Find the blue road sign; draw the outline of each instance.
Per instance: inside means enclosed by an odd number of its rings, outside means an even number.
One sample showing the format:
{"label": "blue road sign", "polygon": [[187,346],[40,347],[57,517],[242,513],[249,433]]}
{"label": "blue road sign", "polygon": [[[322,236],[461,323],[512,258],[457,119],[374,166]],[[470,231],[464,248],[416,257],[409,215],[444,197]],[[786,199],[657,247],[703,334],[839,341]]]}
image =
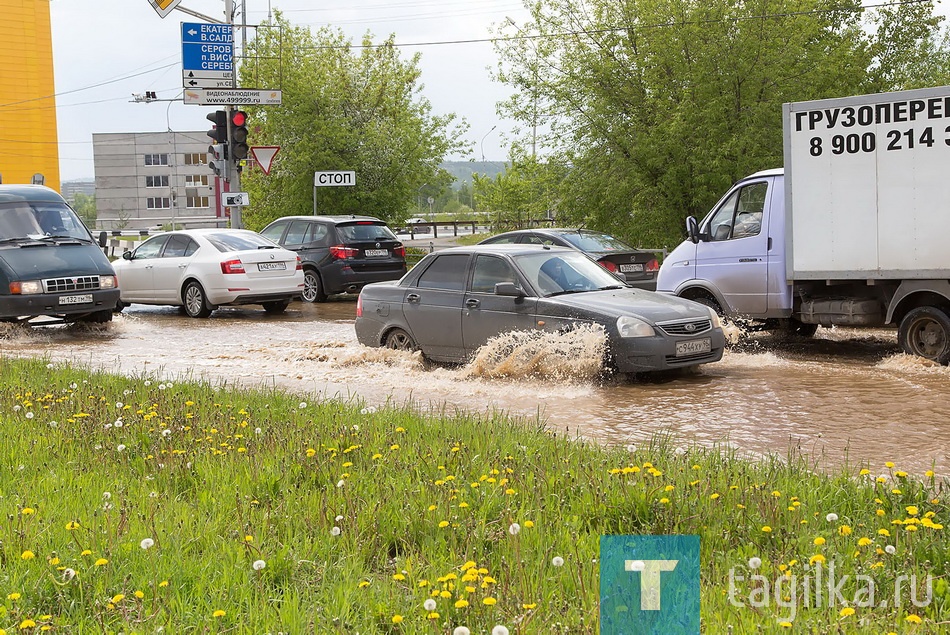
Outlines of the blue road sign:
{"label": "blue road sign", "polygon": [[233,71],[233,26],[226,24],[194,23],[182,23],[182,58],[184,71]]}

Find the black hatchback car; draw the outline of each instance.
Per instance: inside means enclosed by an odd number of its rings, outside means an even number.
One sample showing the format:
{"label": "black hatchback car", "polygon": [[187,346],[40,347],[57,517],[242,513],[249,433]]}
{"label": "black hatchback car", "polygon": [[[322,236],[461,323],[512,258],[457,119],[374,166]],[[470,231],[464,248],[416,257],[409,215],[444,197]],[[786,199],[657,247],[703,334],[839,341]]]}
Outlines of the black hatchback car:
{"label": "black hatchback car", "polygon": [[406,272],[405,248],[385,222],[375,217],[350,215],[329,215],[325,216],[293,216],[280,218],[267,225],[260,233],[278,244],[299,254],[304,271],[305,282],[302,298],[308,302],[324,302],[330,294],[357,293],[365,284],[400,279]]}
{"label": "black hatchback car", "polygon": [[610,272],[621,275],[628,285],[652,291],[656,290],[656,279],[659,268],[658,260],[652,252],[634,248],[606,233],[581,229],[547,228],[536,228],[506,232],[483,240],[478,244],[537,244],[569,247],[587,254]]}

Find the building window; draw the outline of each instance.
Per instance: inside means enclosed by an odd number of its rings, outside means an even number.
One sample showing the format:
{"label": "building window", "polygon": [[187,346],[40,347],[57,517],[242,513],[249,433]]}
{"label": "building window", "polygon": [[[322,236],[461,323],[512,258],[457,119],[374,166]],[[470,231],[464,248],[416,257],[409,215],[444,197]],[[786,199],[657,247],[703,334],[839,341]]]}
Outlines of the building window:
{"label": "building window", "polygon": [[209,201],[209,197],[192,197],[187,197],[186,207],[190,209],[201,208],[206,208],[210,207]]}
{"label": "building window", "polygon": [[184,156],[184,165],[207,165],[207,153],[185,153]]}
{"label": "building window", "polygon": [[205,175],[185,175],[185,187],[192,187],[201,185],[205,186],[209,186],[209,179],[208,175],[204,174]]}
{"label": "building window", "polygon": [[169,209],[171,206],[170,198],[166,197],[148,197],[147,200],[147,209]]}
{"label": "building window", "polygon": [[144,154],[145,166],[168,166],[169,164],[168,154]]}
{"label": "building window", "polygon": [[169,183],[169,179],[168,175],[158,175],[154,176],[146,176],[146,188],[168,187]]}

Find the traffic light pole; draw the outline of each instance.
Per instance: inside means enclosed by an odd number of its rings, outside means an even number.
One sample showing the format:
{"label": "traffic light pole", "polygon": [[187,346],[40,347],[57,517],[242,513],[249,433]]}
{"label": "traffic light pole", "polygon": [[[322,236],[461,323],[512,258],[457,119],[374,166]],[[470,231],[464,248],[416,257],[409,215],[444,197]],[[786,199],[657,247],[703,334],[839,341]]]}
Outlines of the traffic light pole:
{"label": "traffic light pole", "polygon": [[[229,176],[228,180],[230,192],[241,192],[241,180],[238,168],[238,161],[233,157],[233,153],[229,151],[227,160]],[[230,225],[235,229],[243,229],[242,210],[240,206],[231,207]],[[225,24],[231,25],[233,34],[234,16],[234,0],[225,0]],[[232,117],[235,107],[228,104],[225,108],[227,115],[227,139],[230,140],[232,136]],[[232,87],[237,89],[237,61],[235,58],[232,75]]]}

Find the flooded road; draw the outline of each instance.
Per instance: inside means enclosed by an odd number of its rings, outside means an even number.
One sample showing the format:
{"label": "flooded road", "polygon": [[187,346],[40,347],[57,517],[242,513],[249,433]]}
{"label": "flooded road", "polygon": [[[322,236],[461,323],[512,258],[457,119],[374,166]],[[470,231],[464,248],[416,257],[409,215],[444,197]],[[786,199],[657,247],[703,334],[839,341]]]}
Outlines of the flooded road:
{"label": "flooded road", "polygon": [[284,316],[270,316],[255,308],[220,309],[207,321],[182,317],[175,308],[131,307],[102,329],[67,326],[4,329],[0,334],[0,356],[41,356],[129,374],[151,374],[165,379],[188,378],[281,387],[316,396],[365,401],[367,405],[412,403],[421,408],[506,413],[544,422],[550,429],[609,443],[642,444],[657,434],[666,434],[683,443],[728,444],[751,454],[804,452],[819,465],[866,465],[875,473],[886,473],[885,461],[894,461],[898,468],[918,475],[933,467],[940,475],[950,475],[950,370],[902,354],[892,332],[820,329],[815,339],[780,339],[763,334],[750,336],[726,352],[723,361],[684,375],[633,382],[600,381],[593,366],[584,364],[584,341],[565,355],[562,343],[538,343],[526,358],[487,365],[481,359],[466,367],[431,367],[415,355],[358,346],[353,329],[355,300],[344,299],[314,306],[295,302]]}

